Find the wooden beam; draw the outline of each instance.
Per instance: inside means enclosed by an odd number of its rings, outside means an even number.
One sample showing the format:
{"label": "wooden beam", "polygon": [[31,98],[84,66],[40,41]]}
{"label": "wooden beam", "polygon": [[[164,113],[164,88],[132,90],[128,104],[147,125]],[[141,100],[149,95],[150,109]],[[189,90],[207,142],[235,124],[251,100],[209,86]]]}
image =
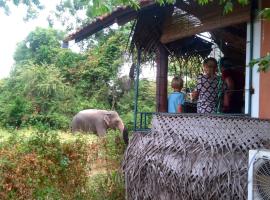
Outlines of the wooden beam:
{"label": "wooden beam", "polygon": [[191,15],[186,15],[185,18],[179,19],[179,16],[173,16],[167,21],[163,27],[163,33],[160,40],[162,44],[166,44],[180,39],[200,33],[209,31],[220,28],[249,21],[250,17],[249,6],[244,7],[239,7],[235,8],[234,12],[230,13],[231,14],[223,15],[222,11],[216,10],[210,11],[204,15],[200,17],[195,17],[191,18]]}
{"label": "wooden beam", "polygon": [[159,45],[157,49],[156,56],[157,71],[156,78],[156,111],[159,112],[167,112],[167,87],[168,83],[167,79],[168,73],[168,54],[166,50],[163,45]]}
{"label": "wooden beam", "polygon": [[[132,20],[136,18],[138,13],[141,12],[145,12],[158,6],[154,1],[142,1],[144,2],[140,2],[141,8],[140,10],[134,10],[134,8],[127,6],[119,7],[114,11],[112,13],[103,15],[97,18],[92,22],[86,26],[79,30],[73,34],[72,34],[65,39],[67,41],[75,39],[75,42],[78,42],[101,30],[111,25],[116,22],[118,22],[122,25],[128,22],[128,20]],[[127,19],[124,18],[127,17]]]}
{"label": "wooden beam", "polygon": [[175,5],[178,8],[188,13],[189,14],[196,16],[196,17],[200,16],[204,15],[203,16],[211,14],[210,10],[213,10],[221,12],[223,11],[223,7],[216,1],[211,2],[211,0],[208,4],[201,6],[203,5],[198,4],[198,2],[193,0],[189,1],[189,3],[187,3],[182,0],[178,0]]}
{"label": "wooden beam", "polygon": [[[245,55],[246,53],[246,36],[244,37],[239,36],[235,34],[229,33],[231,32],[226,31],[226,29],[218,29],[210,32],[214,39],[217,44],[219,44],[221,40],[229,46],[233,48],[238,49],[238,51]],[[223,48],[220,45],[219,49],[220,47],[222,51],[224,47],[225,48],[226,48],[226,44]]]}
{"label": "wooden beam", "polygon": [[134,12],[129,13],[124,16],[119,17],[115,19],[115,22],[120,26],[124,25],[128,22],[133,20],[136,19],[136,18],[138,14],[138,13],[134,11]]}

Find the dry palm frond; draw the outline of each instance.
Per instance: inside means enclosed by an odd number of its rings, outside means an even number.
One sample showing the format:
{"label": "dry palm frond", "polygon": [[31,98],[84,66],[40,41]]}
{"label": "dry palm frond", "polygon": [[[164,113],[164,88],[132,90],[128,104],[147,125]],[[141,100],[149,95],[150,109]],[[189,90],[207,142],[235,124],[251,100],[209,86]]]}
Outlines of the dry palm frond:
{"label": "dry palm frond", "polygon": [[243,200],[247,198],[247,185],[248,149],[266,148],[270,148],[270,121],[254,119],[245,117],[232,117],[222,116],[186,114],[182,115],[160,114],[153,117],[151,132],[145,133],[139,132],[135,133],[126,151],[123,163],[123,168],[125,176],[127,195],[127,200],[202,200],[237,200],[235,199]]}

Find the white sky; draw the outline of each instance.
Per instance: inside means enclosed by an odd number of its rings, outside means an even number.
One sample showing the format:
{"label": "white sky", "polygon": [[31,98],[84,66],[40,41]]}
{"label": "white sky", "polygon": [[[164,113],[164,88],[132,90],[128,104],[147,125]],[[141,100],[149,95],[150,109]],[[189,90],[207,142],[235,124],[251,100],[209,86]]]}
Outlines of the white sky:
{"label": "white sky", "polygon": [[[26,22],[23,21],[23,17],[25,16],[26,10],[24,6],[20,6],[18,7],[11,5],[11,14],[8,16],[5,15],[3,10],[0,8],[0,25],[1,29],[0,34],[0,79],[8,76],[11,68],[14,62],[13,59],[13,54],[16,48],[16,44],[26,38],[27,35],[37,27],[48,27],[48,23],[46,19],[48,15],[50,10],[54,9],[56,4],[60,0],[55,0],[51,1],[41,0],[42,4],[46,6],[44,10],[41,11],[39,16],[37,19]],[[61,27],[56,27],[59,28]]]}

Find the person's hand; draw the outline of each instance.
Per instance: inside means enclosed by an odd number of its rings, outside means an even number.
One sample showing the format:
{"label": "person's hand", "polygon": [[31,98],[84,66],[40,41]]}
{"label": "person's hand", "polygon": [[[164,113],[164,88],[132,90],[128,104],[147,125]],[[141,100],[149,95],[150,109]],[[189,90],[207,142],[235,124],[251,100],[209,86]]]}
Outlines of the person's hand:
{"label": "person's hand", "polygon": [[182,113],[183,111],[182,105],[178,105],[177,110],[178,113]]}
{"label": "person's hand", "polygon": [[197,91],[193,91],[191,94],[191,100],[193,101],[198,99],[199,93]]}

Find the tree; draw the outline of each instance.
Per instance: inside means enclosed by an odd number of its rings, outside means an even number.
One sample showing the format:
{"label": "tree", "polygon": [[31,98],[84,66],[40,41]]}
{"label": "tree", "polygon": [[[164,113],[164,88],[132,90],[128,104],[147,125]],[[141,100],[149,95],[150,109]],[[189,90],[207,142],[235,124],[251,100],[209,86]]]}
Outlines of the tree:
{"label": "tree", "polygon": [[[63,37],[62,33],[56,30],[49,28],[50,29],[37,28],[26,37],[26,39],[19,44],[15,53],[15,64],[10,77],[2,82],[0,93],[0,113],[2,123],[7,126],[14,126],[18,127],[22,125],[32,125],[41,124],[55,128],[68,128],[69,122],[71,117],[77,110],[74,105],[78,105],[75,90],[69,83],[65,76],[62,66],[68,62],[73,63],[81,57],[67,49],[61,49],[60,42]],[[58,56],[63,54],[69,56]]]}
{"label": "tree", "polygon": [[41,4],[39,0],[12,0],[12,2],[8,1],[4,0],[0,0],[0,8],[4,9],[5,12],[8,16],[11,12],[10,9],[10,4],[13,3],[15,6],[24,5],[27,7],[27,13],[24,19],[27,20],[32,19],[37,17],[38,11],[44,8],[42,4]]}
{"label": "tree", "polygon": [[4,125],[19,127],[21,125],[36,125],[39,123],[55,128],[67,128],[71,117],[76,110],[75,103],[76,100],[75,91],[70,85],[65,82],[60,70],[53,65],[40,66],[29,62],[16,67],[16,71],[11,72],[11,77],[5,81],[5,82],[0,93],[0,102],[1,108],[0,110],[1,120]]}
{"label": "tree", "polygon": [[61,40],[63,39],[64,33],[53,29],[51,28],[47,29],[41,28],[37,28],[27,36],[26,39],[18,44],[14,56],[14,60],[15,60],[17,64],[30,59],[35,63],[39,64],[44,63],[51,64],[55,58],[56,53],[58,52],[61,47]]}
{"label": "tree", "polygon": [[98,107],[103,107],[107,105],[105,108],[110,109],[112,108],[112,96],[110,91],[116,81],[118,77],[118,73],[125,60],[124,61],[124,56],[126,52],[126,47],[128,40],[128,32],[126,31],[126,27],[122,27],[116,31],[111,30],[93,47],[87,51],[85,60],[80,62],[76,69],[75,68],[71,75],[73,80],[75,80],[78,90],[83,95],[95,99],[100,103]]}
{"label": "tree", "polygon": [[[127,5],[131,6],[136,9],[140,9],[140,5],[138,0],[105,0],[101,1],[97,0],[63,0],[59,6],[58,4],[58,11],[63,11],[66,9],[72,14],[79,10],[84,10],[86,11],[86,15],[91,18],[110,12],[115,8],[122,5]],[[231,0],[219,0],[220,4],[224,6],[225,13],[226,12],[231,12],[233,8],[233,4]],[[154,0],[158,3],[162,5],[168,3],[168,4],[172,4],[176,2],[176,0]],[[202,5],[203,5],[207,4],[213,0],[198,0],[196,1]],[[249,3],[249,0],[237,0],[238,2],[239,3],[244,5]]]}
{"label": "tree", "polygon": [[4,125],[18,127],[22,125],[33,125],[42,124],[54,128],[68,128],[70,120],[74,113],[87,108],[111,109],[115,103],[121,98],[122,92],[116,97],[112,91],[115,86],[118,79],[118,72],[124,61],[124,57],[129,33],[124,26],[117,31],[111,30],[103,34],[99,41],[94,44],[88,51],[79,54],[73,52],[69,49],[62,49],[59,42],[63,36],[58,31],[50,28],[46,29],[38,28],[29,34],[18,46],[14,56],[16,62],[9,78],[0,83],[0,120]]}

